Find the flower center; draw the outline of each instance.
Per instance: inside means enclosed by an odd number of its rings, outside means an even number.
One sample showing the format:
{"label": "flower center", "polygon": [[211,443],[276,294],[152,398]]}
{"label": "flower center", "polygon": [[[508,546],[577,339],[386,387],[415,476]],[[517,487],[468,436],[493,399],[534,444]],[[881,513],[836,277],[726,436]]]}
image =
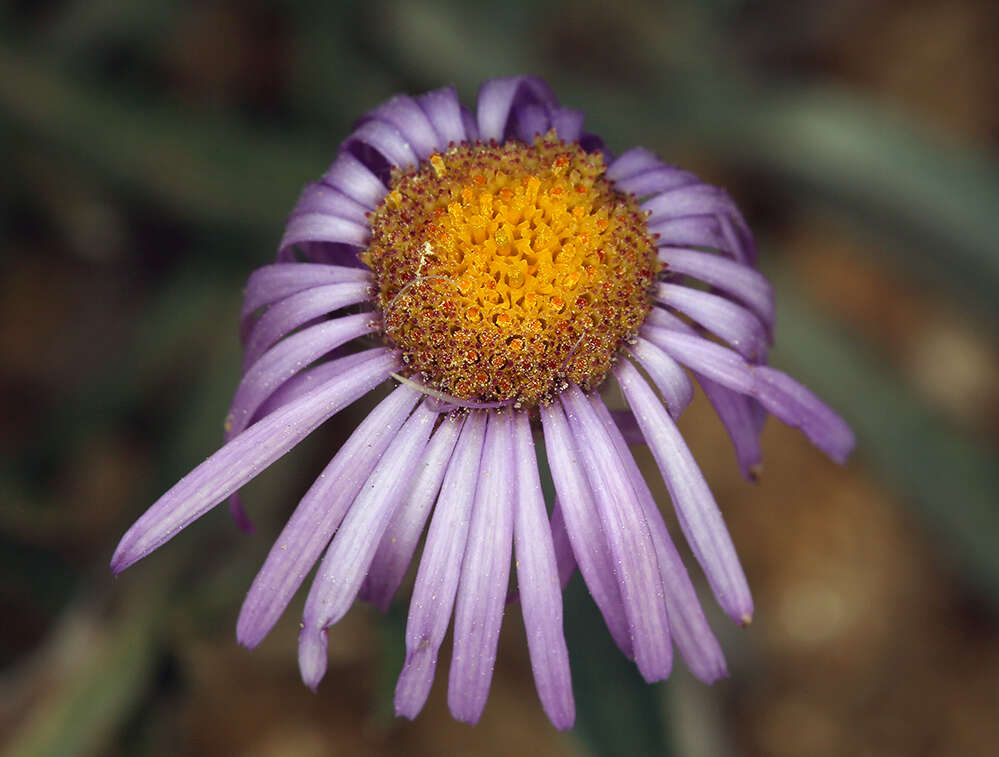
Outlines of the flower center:
{"label": "flower center", "polygon": [[389,193],[371,217],[372,239],[362,259],[376,274],[386,335],[402,352],[410,374],[419,373],[430,387],[463,399],[486,401],[515,401],[532,407],[557,392],[567,379],[589,389],[597,386],[609,370],[621,343],[635,333],[651,307],[648,292],[660,267],[644,215],[633,198],[616,192],[604,176],[603,156],[560,141],[551,132],[531,145],[520,142],[462,144],[434,156],[416,169],[393,171]]}

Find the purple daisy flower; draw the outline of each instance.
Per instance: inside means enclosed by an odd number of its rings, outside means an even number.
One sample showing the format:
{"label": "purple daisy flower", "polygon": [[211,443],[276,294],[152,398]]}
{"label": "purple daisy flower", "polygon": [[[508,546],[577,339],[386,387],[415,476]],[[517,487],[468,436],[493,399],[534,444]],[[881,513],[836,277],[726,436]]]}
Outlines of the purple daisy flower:
{"label": "purple daisy flower", "polygon": [[[692,376],[702,387],[731,436],[739,466],[750,479],[761,462],[759,434],[767,413],[795,427],[836,461],[844,461],[855,442],[847,425],[807,389],[765,363],[775,324],[771,286],[754,267],[755,249],[746,223],[728,194],[638,148],[613,156],[598,137],[583,130],[583,113],[562,107],[544,82],[531,76],[490,80],[481,87],[475,114],[461,105],[452,89],[390,99],[362,119],[321,181],[307,186],[289,219],[276,262],[252,273],[242,314],[244,371],[226,420],[226,444],[161,497],[124,535],[110,564],[118,574],[225,499],[245,523],[236,491],[326,420],[387,380],[396,386],[364,419],[301,500],[249,590],[236,627],[239,642],[254,648],[271,629],[315,563],[321,561],[307,598],[298,645],[303,681],[315,689],[325,673],[327,632],[360,597],[386,609],[427,531],[409,609],[405,662],[396,690],[397,713],[415,718],[428,696],[444,636],[453,616],[454,640],[447,701],[455,718],[475,723],[486,703],[508,589],[512,552],[533,671],[541,703],[556,728],[573,725],[574,705],[562,619],[562,589],[577,566],[615,641],[649,682],[669,676],[674,644],[691,672],[708,683],[726,674],[724,658],[650,490],[629,451],[628,442],[648,443],[670,494],[679,524],[721,607],[740,625],[754,612],[749,588],[716,502],[674,422],[693,397]],[[541,491],[534,433],[542,436],[557,494],[549,511]],[[620,386],[629,409],[610,411],[598,391],[613,380]]]}

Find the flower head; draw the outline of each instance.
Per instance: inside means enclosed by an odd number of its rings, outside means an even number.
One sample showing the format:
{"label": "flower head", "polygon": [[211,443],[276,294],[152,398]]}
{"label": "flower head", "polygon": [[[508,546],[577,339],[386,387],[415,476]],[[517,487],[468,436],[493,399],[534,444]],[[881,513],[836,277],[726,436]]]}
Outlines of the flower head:
{"label": "flower head", "polygon": [[[397,385],[365,418],[303,497],[248,591],[237,625],[238,640],[252,649],[269,632],[314,564],[322,558],[307,598],[299,641],[299,663],[304,682],[315,688],[325,673],[327,632],[360,597],[385,609],[393,598],[426,530],[409,612],[405,663],[396,688],[396,711],[415,718],[429,693],[441,644],[453,616],[455,637],[447,700],[456,719],[477,722],[488,695],[513,555],[532,665],[541,703],[557,728],[572,726],[574,711],[560,591],[577,566],[618,645],[649,682],[669,676],[674,645],[694,675],[709,683],[725,674],[725,662],[655,501],[628,448],[628,439],[648,443],[670,493],[681,529],[723,610],[740,624],[752,618],[752,597],[718,507],[674,422],[693,397],[692,377],[701,385],[731,436],[742,472],[751,478],[761,461],[758,434],[768,413],[795,427],[838,462],[854,446],[851,432],[839,417],[799,383],[765,364],[775,322],[771,286],[755,268],[750,230],[729,196],[638,147],[614,157],[597,137],[582,130],[583,113],[562,107],[539,78],[517,77],[485,82],[473,116],[449,89],[389,100],[362,119],[321,181],[307,186],[291,216],[275,262],[250,276],[242,316],[244,371],[227,416],[225,445],[160,498],[125,534],[111,562],[117,574],[226,498],[242,520],[237,490],[334,414],[387,380]],[[540,430],[557,494],[549,509],[541,492],[534,436]],[[610,411],[598,391],[611,380],[621,387],[629,410]]]}

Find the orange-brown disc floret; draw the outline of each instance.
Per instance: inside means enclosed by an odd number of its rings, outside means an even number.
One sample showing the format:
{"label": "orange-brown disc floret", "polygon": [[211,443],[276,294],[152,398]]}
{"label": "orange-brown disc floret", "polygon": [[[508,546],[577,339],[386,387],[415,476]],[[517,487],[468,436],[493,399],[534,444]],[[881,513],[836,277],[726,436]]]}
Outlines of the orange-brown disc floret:
{"label": "orange-brown disc floret", "polygon": [[593,389],[609,371],[620,345],[635,333],[650,309],[649,290],[660,268],[646,221],[634,198],[616,192],[605,177],[602,155],[560,141],[551,133],[531,144],[511,140],[503,145],[476,143],[455,146],[409,171],[393,171],[389,193],[371,217],[372,239],[362,258],[376,275],[386,337],[402,351],[409,374],[418,374],[434,389],[469,401],[515,401],[530,407],[553,395],[568,380]]}

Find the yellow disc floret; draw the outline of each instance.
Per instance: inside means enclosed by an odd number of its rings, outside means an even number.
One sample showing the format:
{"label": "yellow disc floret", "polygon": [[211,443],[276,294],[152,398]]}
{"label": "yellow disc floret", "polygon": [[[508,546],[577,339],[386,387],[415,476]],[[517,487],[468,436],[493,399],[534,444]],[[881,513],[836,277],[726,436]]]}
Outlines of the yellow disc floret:
{"label": "yellow disc floret", "polygon": [[622,342],[634,334],[650,308],[648,292],[660,267],[647,229],[644,215],[633,198],[617,193],[604,177],[603,156],[560,141],[551,132],[531,145],[513,141],[501,145],[477,143],[455,146],[413,170],[393,172],[389,194],[372,215],[372,242],[362,257],[376,275],[386,337],[402,351],[409,373],[419,373],[431,387],[460,398],[481,401],[516,401],[531,406],[553,395],[568,380],[592,389],[608,371]]}

